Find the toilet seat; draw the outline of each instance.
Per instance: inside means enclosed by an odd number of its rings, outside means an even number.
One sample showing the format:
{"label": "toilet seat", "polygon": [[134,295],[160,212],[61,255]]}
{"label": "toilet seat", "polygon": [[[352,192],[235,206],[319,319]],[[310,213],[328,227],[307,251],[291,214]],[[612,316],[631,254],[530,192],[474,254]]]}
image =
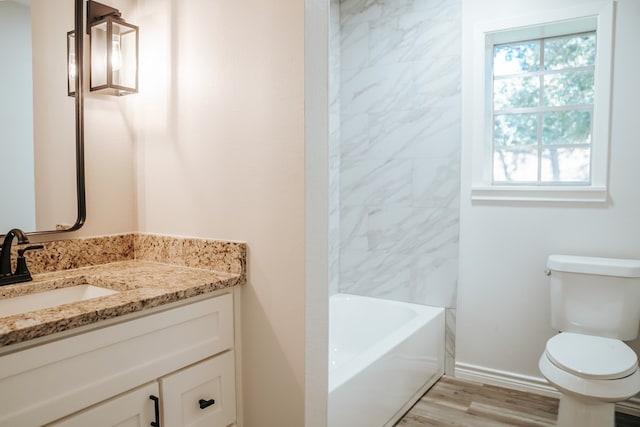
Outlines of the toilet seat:
{"label": "toilet seat", "polygon": [[615,339],[566,332],[556,335],[547,341],[545,353],[549,360],[559,368],[579,377],[595,380],[612,380],[627,377],[638,370],[638,361],[636,353],[622,341]]}
{"label": "toilet seat", "polygon": [[640,370],[636,370],[630,375],[622,378],[611,380],[601,380],[589,379],[581,376],[575,375],[570,372],[555,365],[549,358],[545,351],[540,358],[538,366],[541,372],[547,381],[559,391],[564,394],[575,396],[581,399],[585,399],[591,402],[617,402],[628,399],[640,392]]}

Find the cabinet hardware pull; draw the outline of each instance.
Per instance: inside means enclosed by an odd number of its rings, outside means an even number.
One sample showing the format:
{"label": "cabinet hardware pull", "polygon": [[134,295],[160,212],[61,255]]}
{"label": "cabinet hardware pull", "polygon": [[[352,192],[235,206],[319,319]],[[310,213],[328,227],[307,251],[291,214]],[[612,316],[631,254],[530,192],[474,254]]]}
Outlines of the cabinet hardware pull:
{"label": "cabinet hardware pull", "polygon": [[213,399],[208,400],[200,399],[199,402],[200,409],[204,409],[214,404],[215,404],[215,400]]}
{"label": "cabinet hardware pull", "polygon": [[160,427],[159,403],[159,398],[153,395],[150,395],[149,398],[150,399],[154,401],[154,407],[155,421],[150,423],[150,426],[155,427]]}

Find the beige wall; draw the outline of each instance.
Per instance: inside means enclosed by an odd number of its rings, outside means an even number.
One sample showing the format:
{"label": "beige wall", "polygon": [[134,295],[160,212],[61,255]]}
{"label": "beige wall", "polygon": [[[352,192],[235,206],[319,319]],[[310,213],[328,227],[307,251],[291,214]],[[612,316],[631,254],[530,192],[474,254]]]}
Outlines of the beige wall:
{"label": "beige wall", "polygon": [[56,236],[66,238],[136,231],[248,241],[248,283],[242,288],[242,385],[245,427],[301,427],[304,423],[305,375],[305,287],[304,207],[305,203],[304,106],[304,2],[295,0],[232,2],[157,0],[139,0],[134,18],[132,3],[124,0],[109,3],[121,9],[124,17],[140,26],[140,94],[119,99],[85,92],[85,143],[87,198],[87,222],[80,231]]}
{"label": "beige wall", "polygon": [[230,2],[158,0],[140,0],[138,6],[141,52],[141,83],[137,116],[138,144],[138,216],[142,232],[241,240],[248,241],[248,282],[242,289],[242,383],[245,427],[299,427],[304,425],[304,183],[303,84],[304,2],[291,0]]}

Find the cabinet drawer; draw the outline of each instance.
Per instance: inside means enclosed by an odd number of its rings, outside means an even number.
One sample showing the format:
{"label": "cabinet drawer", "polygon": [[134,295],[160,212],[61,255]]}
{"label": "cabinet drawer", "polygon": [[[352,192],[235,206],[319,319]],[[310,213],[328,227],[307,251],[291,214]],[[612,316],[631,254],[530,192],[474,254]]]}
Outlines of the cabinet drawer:
{"label": "cabinet drawer", "polygon": [[85,427],[89,426],[96,427],[148,427],[150,423],[155,421],[155,404],[150,398],[151,395],[158,397],[158,383],[154,382],[93,406],[87,409],[56,422],[47,425],[46,427]]}
{"label": "cabinet drawer", "polygon": [[163,426],[204,427],[226,427],[235,422],[236,413],[234,355],[233,350],[196,364],[190,367],[160,379],[160,384],[162,400]]}

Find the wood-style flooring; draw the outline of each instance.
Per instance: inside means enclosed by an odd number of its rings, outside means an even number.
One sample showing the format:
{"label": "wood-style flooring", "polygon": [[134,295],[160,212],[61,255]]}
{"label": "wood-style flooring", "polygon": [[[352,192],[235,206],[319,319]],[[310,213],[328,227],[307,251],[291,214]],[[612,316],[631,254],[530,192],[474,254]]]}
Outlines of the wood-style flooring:
{"label": "wood-style flooring", "polygon": [[[434,385],[395,426],[399,427],[452,426],[467,427],[510,427],[556,426],[558,399],[487,385],[465,381],[445,376]],[[616,413],[616,427],[640,427],[640,419],[626,414]]]}

